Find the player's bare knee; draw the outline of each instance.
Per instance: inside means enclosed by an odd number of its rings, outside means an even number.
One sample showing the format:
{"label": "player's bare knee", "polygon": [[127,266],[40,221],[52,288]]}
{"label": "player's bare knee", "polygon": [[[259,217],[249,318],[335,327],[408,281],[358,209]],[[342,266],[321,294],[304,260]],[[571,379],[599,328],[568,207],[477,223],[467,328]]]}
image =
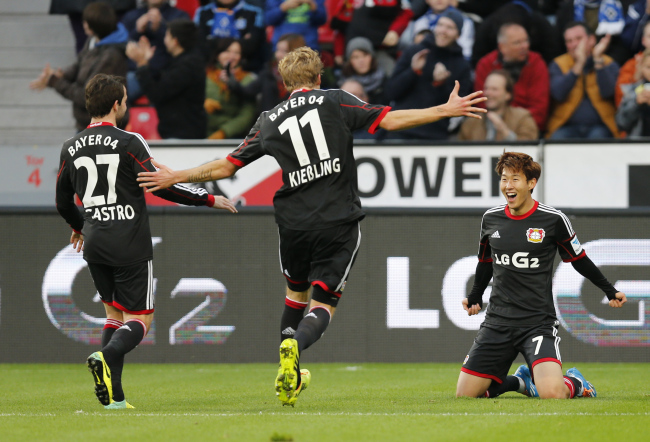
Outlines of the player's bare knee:
{"label": "player's bare knee", "polygon": [[309,298],[310,288],[308,285],[307,288],[303,290],[295,290],[287,286],[286,292],[286,296],[290,299],[294,301],[305,303]]}
{"label": "player's bare knee", "polygon": [[559,385],[561,386],[556,386],[541,388],[538,386],[537,390],[540,398],[543,399],[565,399],[569,398],[569,394],[568,390],[565,385]]}

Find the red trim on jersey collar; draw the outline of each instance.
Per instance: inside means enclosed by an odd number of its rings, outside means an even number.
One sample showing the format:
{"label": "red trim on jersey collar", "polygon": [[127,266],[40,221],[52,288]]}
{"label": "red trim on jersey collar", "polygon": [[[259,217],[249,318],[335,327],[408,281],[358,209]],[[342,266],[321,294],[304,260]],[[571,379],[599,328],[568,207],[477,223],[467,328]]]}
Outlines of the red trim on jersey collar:
{"label": "red trim on jersey collar", "polygon": [[308,92],[314,89],[300,88],[302,89],[297,89],[292,91],[290,95],[291,97],[294,93],[299,92]]}
{"label": "red trim on jersey collar", "polygon": [[100,122],[92,123],[87,126],[87,128],[89,128],[101,126],[114,126],[113,124],[109,122],[102,121]]}
{"label": "red trim on jersey collar", "polygon": [[516,220],[521,220],[526,218],[533,214],[538,207],[539,204],[536,200],[535,203],[531,210],[530,210],[526,213],[522,215],[516,216],[511,214],[508,205],[506,205],[505,210],[506,215],[511,219]]}

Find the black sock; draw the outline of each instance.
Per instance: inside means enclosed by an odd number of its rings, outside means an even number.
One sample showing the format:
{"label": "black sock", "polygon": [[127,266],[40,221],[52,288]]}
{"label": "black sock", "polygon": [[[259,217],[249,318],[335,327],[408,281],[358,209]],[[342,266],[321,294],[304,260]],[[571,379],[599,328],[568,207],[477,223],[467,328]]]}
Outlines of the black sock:
{"label": "black sock", "polygon": [[143,322],[139,320],[129,320],[124,325],[114,332],[110,342],[102,348],[103,356],[111,371],[111,377],[113,389],[113,400],[117,402],[124,400],[124,394],[122,389],[121,380],[122,370],[124,362],[124,355],[134,349],[142,340],[145,334],[145,327]]}
{"label": "black sock", "polygon": [[115,331],[120,328],[124,324],[120,321],[116,320],[107,318],[105,325],[102,331],[101,346],[104,347],[109,343]]}
{"label": "black sock", "polygon": [[304,350],[308,348],[320,338],[328,327],[330,320],[330,315],[329,311],[321,307],[315,307],[300,321],[294,337],[298,343],[299,351],[300,356]]}
{"label": "black sock", "polygon": [[303,317],[307,302],[299,302],[286,297],[285,300],[285,305],[281,320],[281,342],[285,339],[294,338],[298,326]]}
{"label": "black sock", "polygon": [[486,397],[493,398],[510,391],[518,391],[520,387],[519,377],[514,376],[510,375],[501,383],[497,383],[496,381],[492,381],[492,382],[486,393]]}

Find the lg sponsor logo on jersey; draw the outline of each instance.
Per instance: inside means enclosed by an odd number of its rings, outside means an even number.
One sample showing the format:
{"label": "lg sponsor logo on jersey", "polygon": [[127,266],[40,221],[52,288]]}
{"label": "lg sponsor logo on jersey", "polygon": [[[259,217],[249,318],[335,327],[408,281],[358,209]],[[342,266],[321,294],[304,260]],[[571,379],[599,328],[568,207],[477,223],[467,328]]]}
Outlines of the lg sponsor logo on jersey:
{"label": "lg sponsor logo on jersey", "polygon": [[[638,317],[631,320],[603,319],[588,310],[581,298],[585,279],[573,269],[570,263],[561,263],[556,269],[553,279],[553,297],[558,317],[564,328],[579,340],[598,346],[650,346],[650,307],[645,304],[650,295],[650,280],[641,280],[643,274],[647,276],[650,263],[650,240],[632,239],[603,239],[581,244],[576,240],[572,245],[578,254],[583,249],[597,266],[613,266],[638,267],[639,279],[612,281],[618,290],[625,292],[629,301],[638,303]],[[440,329],[439,309],[410,309],[410,277],[423,277],[410,273],[410,257],[387,257],[387,328],[392,329]],[[466,330],[478,330],[484,319],[491,292],[490,285],[483,296],[484,309],[478,315],[470,316],[463,310],[461,302],[468,294],[468,283],[475,273],[477,260],[476,256],[467,256],[456,261],[446,270],[442,283],[442,306],[447,317],[456,327]],[[500,257],[501,261],[511,262],[517,267],[538,265],[534,258],[528,263],[524,253],[516,253],[511,260],[505,254]],[[433,281],[431,297],[436,298],[435,281]],[[608,302],[605,296],[602,302]]]}

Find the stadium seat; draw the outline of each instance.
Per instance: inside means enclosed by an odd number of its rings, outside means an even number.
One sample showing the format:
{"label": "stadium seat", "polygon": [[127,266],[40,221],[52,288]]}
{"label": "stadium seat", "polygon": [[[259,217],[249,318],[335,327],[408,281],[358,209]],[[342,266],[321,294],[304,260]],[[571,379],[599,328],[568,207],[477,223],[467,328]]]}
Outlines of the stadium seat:
{"label": "stadium seat", "polygon": [[186,12],[189,16],[193,19],[196,9],[200,6],[199,0],[176,0],[169,3],[172,4],[171,5]]}
{"label": "stadium seat", "polygon": [[157,130],[157,127],[159,122],[155,108],[152,106],[134,106],[129,110],[130,114],[129,122],[126,127],[127,131],[139,133],[147,140],[160,140],[161,138]]}

